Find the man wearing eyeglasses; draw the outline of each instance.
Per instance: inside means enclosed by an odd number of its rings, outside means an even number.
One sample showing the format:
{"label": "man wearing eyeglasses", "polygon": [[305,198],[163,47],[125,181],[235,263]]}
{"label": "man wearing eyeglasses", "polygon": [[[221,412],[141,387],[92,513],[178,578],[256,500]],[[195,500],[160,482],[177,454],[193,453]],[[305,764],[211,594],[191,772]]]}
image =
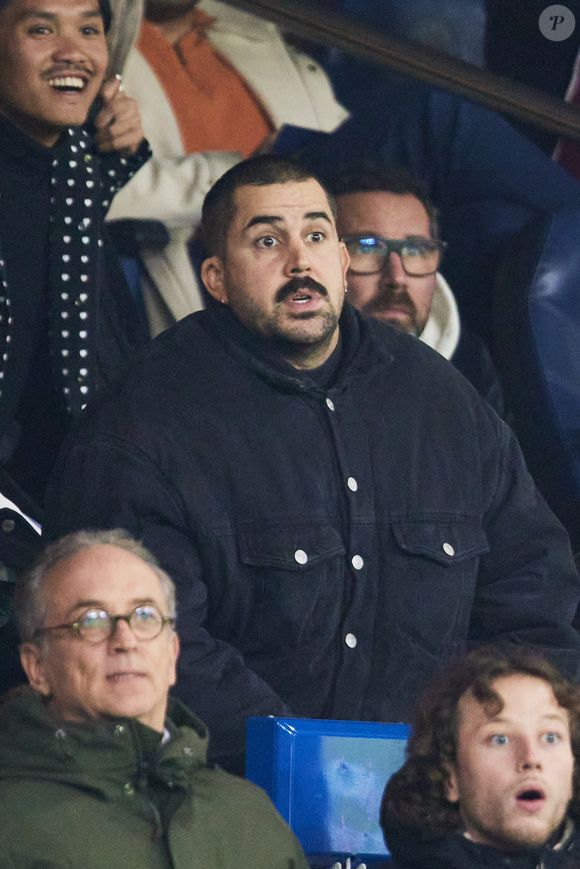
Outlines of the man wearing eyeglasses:
{"label": "man wearing eyeglasses", "polygon": [[172,867],[215,869],[307,869],[300,847],[262,792],[251,785],[206,764],[207,732],[204,725],[176,700],[168,704],[168,692],[174,681],[179,644],[175,629],[175,588],[147,550],[121,530],[105,532],[77,532],[48,547],[16,589],[16,614],[22,641],[21,658],[31,686],[11,695],[0,708],[0,799],[4,810],[0,833],[0,862],[3,868],[82,866],[86,869],[168,869]]}
{"label": "man wearing eyeglasses", "polygon": [[453,363],[503,417],[505,411],[501,386],[488,350],[478,336],[461,325],[459,311],[452,291],[439,269],[446,245],[438,236],[437,214],[422,185],[403,169],[362,161],[336,176],[330,183],[337,204],[337,228],[349,251],[348,299],[358,310],[419,338]]}

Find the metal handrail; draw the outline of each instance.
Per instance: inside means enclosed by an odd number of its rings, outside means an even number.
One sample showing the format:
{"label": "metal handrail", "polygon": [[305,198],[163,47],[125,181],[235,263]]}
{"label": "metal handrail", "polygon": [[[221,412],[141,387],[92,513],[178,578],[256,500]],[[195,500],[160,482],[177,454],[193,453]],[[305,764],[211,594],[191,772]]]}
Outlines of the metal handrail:
{"label": "metal handrail", "polygon": [[230,0],[232,5],[272,21],[291,34],[332,47],[341,49],[366,60],[374,62],[474,101],[550,132],[580,142],[580,112],[577,107],[547,95],[538,90],[513,81],[507,77],[486,71],[422,45],[371,30],[344,14],[313,8],[313,3],[307,6],[299,0]]}

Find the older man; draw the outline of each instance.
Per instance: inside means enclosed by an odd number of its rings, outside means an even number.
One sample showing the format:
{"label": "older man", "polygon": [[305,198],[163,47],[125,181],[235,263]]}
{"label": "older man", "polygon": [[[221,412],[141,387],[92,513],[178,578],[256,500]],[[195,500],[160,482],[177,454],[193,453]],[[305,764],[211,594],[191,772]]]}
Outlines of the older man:
{"label": "older man", "polygon": [[437,212],[423,185],[404,170],[361,160],[332,179],[331,188],[336,201],[338,230],[346,245],[350,257],[348,284],[349,301],[363,313],[375,317],[419,338],[451,361],[473,384],[502,416],[504,412],[502,389],[489,352],[480,338],[462,325],[454,294],[439,269],[445,246],[439,236]]}
{"label": "older man", "polygon": [[[106,35],[111,19],[108,0],[0,0],[0,460],[26,493],[41,503],[46,480],[64,434],[98,386],[118,371],[141,339],[138,318],[103,226],[103,216],[115,191],[140,167],[147,155],[136,104],[120,91],[119,79],[104,81],[108,60]],[[85,125],[92,110],[93,127]]]}
{"label": "older man", "polygon": [[214,756],[239,769],[247,715],[268,713],[387,721],[407,718],[420,687],[467,642],[499,637],[549,646],[563,665],[578,673],[579,636],[570,626],[580,593],[565,534],[535,491],[512,434],[448,363],[415,338],[363,317],[344,302],[348,255],[337,235],[331,203],[320,183],[299,165],[265,155],[235,166],[215,185],[204,204],[203,225],[209,256],[202,268],[205,285],[218,304],[185,319],[159,339],[125,379],[89,413],[62,457],[50,499],[49,534],[83,526],[123,525],[146,540],[178,585],[183,652],[177,689],[211,725]]}
{"label": "older man", "polygon": [[544,659],[524,649],[490,647],[473,652],[427,695],[419,709],[406,763],[387,785],[382,806],[382,826],[397,869],[503,869],[508,866],[518,869],[570,869],[580,866],[580,835],[574,824],[580,820],[579,762],[580,758],[580,688],[564,678]]}
{"label": "older man", "polygon": [[123,532],[77,532],[49,547],[18,586],[16,609],[22,641],[21,656],[31,687],[14,694],[0,709],[0,797],[4,811],[0,840],[3,867],[82,865],[85,869],[199,867],[210,869],[307,869],[300,847],[260,790],[206,764],[207,733],[204,726],[177,702],[167,707],[169,690],[174,682],[179,643],[175,631],[175,595],[173,583],[142,546]]}

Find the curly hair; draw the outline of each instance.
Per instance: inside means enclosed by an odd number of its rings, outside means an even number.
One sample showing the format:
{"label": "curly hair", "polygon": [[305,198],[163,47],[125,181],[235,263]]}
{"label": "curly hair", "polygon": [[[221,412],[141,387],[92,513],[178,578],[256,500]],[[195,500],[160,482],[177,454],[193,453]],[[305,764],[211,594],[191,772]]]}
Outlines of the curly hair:
{"label": "curly hair", "polygon": [[440,832],[456,829],[460,824],[458,805],[447,800],[448,771],[456,760],[459,700],[469,691],[492,717],[500,712],[503,702],[493,686],[498,679],[514,675],[532,676],[549,684],[559,705],[568,711],[572,750],[575,761],[573,777],[573,795],[568,814],[575,820],[580,820],[580,687],[567,680],[546,658],[528,648],[516,646],[483,646],[469,653],[420,699],[404,766],[387,783],[381,806],[381,823],[383,830],[394,823]]}

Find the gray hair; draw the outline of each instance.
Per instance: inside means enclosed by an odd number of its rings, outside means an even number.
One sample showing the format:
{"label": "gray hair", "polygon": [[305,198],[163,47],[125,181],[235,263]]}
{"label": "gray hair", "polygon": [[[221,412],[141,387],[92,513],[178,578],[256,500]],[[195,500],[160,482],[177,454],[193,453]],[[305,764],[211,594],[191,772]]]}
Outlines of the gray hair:
{"label": "gray hair", "polygon": [[158,578],[166,601],[169,617],[176,617],[176,600],[175,585],[170,577],[159,565],[157,560],[147,548],[123,529],[83,530],[71,533],[48,545],[30,568],[17,582],[14,598],[14,615],[22,643],[33,641],[35,632],[44,625],[46,613],[46,603],[44,599],[44,586],[47,574],[57,563],[92,547],[102,545],[115,546],[134,555],[150,566]]}

